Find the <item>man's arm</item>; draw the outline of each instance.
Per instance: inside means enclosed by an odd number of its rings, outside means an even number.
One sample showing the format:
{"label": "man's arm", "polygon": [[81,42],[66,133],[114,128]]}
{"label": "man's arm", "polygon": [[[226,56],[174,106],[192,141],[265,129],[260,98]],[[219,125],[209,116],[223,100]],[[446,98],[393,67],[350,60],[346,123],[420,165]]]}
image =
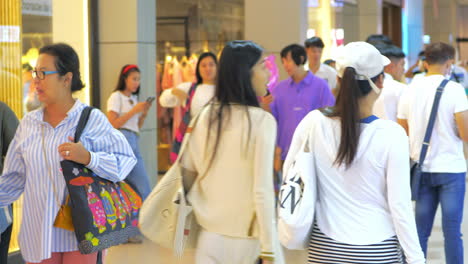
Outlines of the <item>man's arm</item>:
{"label": "man's arm", "polygon": [[465,142],[468,142],[468,110],[465,111],[456,113],[455,114],[455,119],[457,126],[460,138]]}
{"label": "man's arm", "polygon": [[397,123],[403,127],[407,135],[409,135],[409,128],[407,119],[397,119]]}

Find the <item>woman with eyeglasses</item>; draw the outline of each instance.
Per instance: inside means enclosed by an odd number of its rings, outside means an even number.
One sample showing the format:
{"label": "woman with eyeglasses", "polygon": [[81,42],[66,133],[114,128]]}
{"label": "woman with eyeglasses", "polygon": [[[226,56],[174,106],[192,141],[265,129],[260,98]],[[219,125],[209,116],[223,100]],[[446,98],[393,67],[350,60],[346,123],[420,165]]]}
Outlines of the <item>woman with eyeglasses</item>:
{"label": "woman with eyeglasses", "polygon": [[78,243],[74,232],[62,228],[55,224],[55,220],[66,212],[58,212],[67,199],[68,193],[60,163],[63,159],[82,164],[103,178],[116,182],[124,179],[136,163],[136,159],[124,136],[112,127],[104,114],[96,109],[92,111],[79,143],[74,143],[73,138],[79,118],[86,105],[73,97],[73,92],[81,90],[84,86],[81,80],[78,54],[69,45],[60,43],[46,46],[40,49],[36,67],[33,73],[33,80],[38,98],[44,106],[25,115],[21,121],[6,155],[3,172],[0,178],[0,207],[8,205],[15,201],[23,194],[24,199],[22,223],[19,238],[21,253],[27,263],[58,264],[96,264],[97,254],[82,255],[78,250]]}
{"label": "woman with eyeglasses", "polygon": [[151,98],[143,102],[138,102],[138,96],[140,88],[140,70],[138,66],[133,64],[128,64],[123,66],[120,72],[116,88],[107,101],[107,116],[111,124],[117,129],[121,131],[129,143],[137,159],[137,163],[126,179],[126,180],[133,188],[137,189],[144,200],[151,192],[149,178],[146,171],[143,159],[140,153],[139,144],[139,135],[140,129],[143,125],[149,110],[152,104]]}

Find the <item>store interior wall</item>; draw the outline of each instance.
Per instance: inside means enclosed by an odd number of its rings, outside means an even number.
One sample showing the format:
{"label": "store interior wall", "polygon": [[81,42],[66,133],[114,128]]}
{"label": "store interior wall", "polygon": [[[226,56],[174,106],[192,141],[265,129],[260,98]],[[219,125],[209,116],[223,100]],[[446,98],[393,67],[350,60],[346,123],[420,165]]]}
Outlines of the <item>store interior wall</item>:
{"label": "store interior wall", "polygon": [[275,54],[276,58],[276,62],[280,71],[280,79],[285,79],[288,77],[281,65],[280,52],[286,46],[293,43],[298,43],[303,44],[305,39],[308,26],[308,9],[307,0],[245,0],[245,39],[252,40],[258,43],[264,47],[267,53]]}
{"label": "store interior wall", "polygon": [[459,52],[459,59],[463,61],[468,61],[468,0],[466,4],[460,4],[457,8],[457,38],[461,39],[462,41],[457,42],[456,45]]}
{"label": "store interior wall", "polygon": [[[157,0],[157,55],[158,61],[162,62],[166,56],[176,56],[179,58],[185,55],[198,54],[205,51],[210,51],[216,54],[220,52],[226,42],[231,40],[244,39],[244,0],[231,0],[227,1],[211,0]],[[188,19],[188,39],[184,32],[184,24],[183,18]],[[186,49],[185,41],[189,41],[189,50]]]}
{"label": "store interior wall", "polygon": [[457,60],[468,60],[468,42],[457,42],[457,38],[468,38],[468,1],[464,0],[440,0],[438,1],[425,1],[425,17],[424,21],[425,29],[425,34],[430,36],[431,42],[437,42],[439,41],[448,43],[456,47],[457,51]]}

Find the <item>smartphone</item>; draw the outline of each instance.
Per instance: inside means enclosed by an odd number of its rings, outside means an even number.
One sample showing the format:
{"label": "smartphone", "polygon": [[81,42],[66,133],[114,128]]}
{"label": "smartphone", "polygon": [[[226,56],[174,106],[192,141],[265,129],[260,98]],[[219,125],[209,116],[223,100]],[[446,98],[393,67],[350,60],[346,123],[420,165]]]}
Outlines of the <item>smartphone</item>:
{"label": "smartphone", "polygon": [[146,100],[146,102],[151,103],[155,100],[155,96],[149,96]]}

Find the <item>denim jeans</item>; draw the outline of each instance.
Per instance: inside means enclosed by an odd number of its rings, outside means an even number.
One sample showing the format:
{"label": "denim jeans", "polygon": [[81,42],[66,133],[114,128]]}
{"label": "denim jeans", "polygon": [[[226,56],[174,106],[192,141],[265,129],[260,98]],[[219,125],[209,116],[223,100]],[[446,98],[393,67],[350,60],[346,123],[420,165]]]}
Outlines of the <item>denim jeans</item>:
{"label": "denim jeans", "polygon": [[463,244],[461,230],[461,224],[463,216],[465,189],[465,177],[466,173],[422,173],[422,182],[419,192],[419,198],[416,202],[416,210],[415,210],[417,229],[420,243],[425,256],[427,256],[427,247],[428,239],[431,233],[437,208],[440,202],[442,212],[442,226],[444,237],[444,244],[446,260],[446,264],[462,264],[464,260],[463,251]]}
{"label": "denim jeans", "polygon": [[125,180],[129,184],[138,191],[144,201],[151,191],[149,179],[145,167],[144,162],[140,153],[139,146],[139,137],[137,133],[125,129],[121,129],[122,134],[125,136],[133,151],[133,152],[137,159],[137,163]]}

